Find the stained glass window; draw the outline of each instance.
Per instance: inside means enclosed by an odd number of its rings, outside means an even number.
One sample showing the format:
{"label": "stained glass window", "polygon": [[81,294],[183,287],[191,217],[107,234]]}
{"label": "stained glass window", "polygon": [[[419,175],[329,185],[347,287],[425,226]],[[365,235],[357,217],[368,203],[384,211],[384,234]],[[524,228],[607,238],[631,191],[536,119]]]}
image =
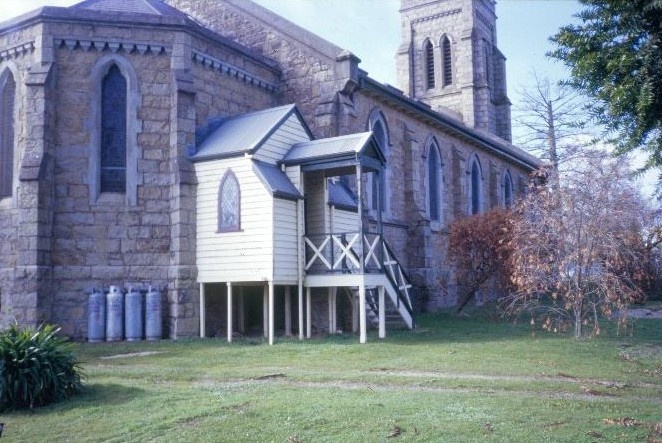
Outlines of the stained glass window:
{"label": "stained glass window", "polygon": [[[379,207],[383,212],[385,209],[385,187],[386,183],[385,176],[385,170],[377,177],[373,174],[371,181],[371,208],[377,211]],[[387,143],[387,139],[383,124],[381,120],[377,120],[372,127],[373,132],[382,152],[386,155],[388,148]]]}
{"label": "stained glass window", "polygon": [[471,174],[471,214],[477,214],[481,212],[481,174],[480,167],[477,160],[472,161]]}
{"label": "stained glass window", "polygon": [[228,171],[221,182],[219,190],[218,204],[219,209],[218,218],[218,228],[219,232],[236,231],[240,229],[240,191],[239,184],[236,177],[232,171]]}
{"label": "stained glass window", "polygon": [[127,132],[127,83],[119,68],[114,64],[108,71],[102,82],[102,98],[100,164],[101,171],[100,178],[100,192],[121,193],[126,193],[126,168]]}
{"label": "stained glass window", "polygon": [[440,217],[441,195],[441,166],[440,155],[436,144],[432,144],[429,149],[428,158],[428,187],[429,209],[429,213],[431,221],[438,221],[442,218]]}
{"label": "stained glass window", "polygon": [[13,74],[9,73],[6,77],[1,91],[0,104],[0,198],[8,197],[12,195],[13,182],[14,136],[14,107],[16,86]]}

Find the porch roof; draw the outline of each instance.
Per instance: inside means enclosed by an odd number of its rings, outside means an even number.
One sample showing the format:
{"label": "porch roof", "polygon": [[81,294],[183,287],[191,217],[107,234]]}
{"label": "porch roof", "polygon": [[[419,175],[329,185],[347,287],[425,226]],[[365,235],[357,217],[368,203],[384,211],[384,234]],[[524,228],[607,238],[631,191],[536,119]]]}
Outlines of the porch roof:
{"label": "porch roof", "polygon": [[372,132],[365,132],[330,138],[311,141],[295,144],[283,159],[284,165],[301,165],[304,171],[330,169],[360,164],[371,170],[378,170],[385,164],[385,158]]}
{"label": "porch roof", "polygon": [[259,178],[271,195],[279,198],[293,200],[302,199],[303,197],[286,175],[276,166],[255,160],[253,160],[253,168]]}

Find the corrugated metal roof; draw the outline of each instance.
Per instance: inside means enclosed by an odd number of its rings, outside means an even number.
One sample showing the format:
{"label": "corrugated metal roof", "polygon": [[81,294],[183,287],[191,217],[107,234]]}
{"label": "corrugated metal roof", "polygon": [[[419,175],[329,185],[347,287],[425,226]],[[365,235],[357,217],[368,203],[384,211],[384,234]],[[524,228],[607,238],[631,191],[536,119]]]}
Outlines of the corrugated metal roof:
{"label": "corrugated metal roof", "polygon": [[356,198],[351,190],[348,189],[340,180],[328,179],[328,204],[336,206],[341,209],[354,210],[358,210],[358,204]]}
{"label": "corrugated metal roof", "polygon": [[272,133],[276,128],[290,116],[297,108],[291,104],[250,113],[228,118],[221,123],[220,127],[205,139],[199,146],[196,153],[190,159],[194,161],[206,159],[229,157],[251,152],[258,148]]}
{"label": "corrugated metal roof", "polygon": [[253,160],[253,168],[256,173],[269,192],[275,197],[290,199],[302,199],[303,197],[286,175],[276,166],[259,161]]}
{"label": "corrugated metal roof", "polygon": [[104,12],[113,12],[133,14],[145,14],[165,16],[186,16],[182,12],[166,4],[160,0],[88,0],[72,6],[71,9],[83,9]]}
{"label": "corrugated metal roof", "polygon": [[351,134],[343,136],[305,142],[294,145],[285,157],[283,161],[287,164],[294,164],[303,163],[307,161],[333,157],[339,154],[360,153],[372,136],[372,132],[365,132],[361,133]]}

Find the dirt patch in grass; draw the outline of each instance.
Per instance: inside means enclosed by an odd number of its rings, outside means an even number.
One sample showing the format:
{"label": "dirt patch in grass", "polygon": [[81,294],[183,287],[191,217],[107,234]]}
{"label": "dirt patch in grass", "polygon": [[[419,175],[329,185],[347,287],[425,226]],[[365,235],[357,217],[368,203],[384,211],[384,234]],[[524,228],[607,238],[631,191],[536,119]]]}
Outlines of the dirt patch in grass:
{"label": "dirt patch in grass", "polygon": [[166,353],[162,351],[143,351],[145,352],[126,353],[107,356],[102,356],[98,358],[101,360],[109,360],[114,359],[127,358],[142,357],[155,355],[160,354]]}
{"label": "dirt patch in grass", "polygon": [[595,384],[620,389],[628,387],[656,387],[659,385],[641,382],[620,383],[614,381],[593,379],[577,377],[563,373],[559,373],[555,376],[545,375],[525,376],[496,375],[461,373],[451,373],[431,371],[402,371],[383,368],[375,371],[365,371],[369,374],[377,374],[415,378],[434,379],[450,379],[473,380],[496,381],[514,381],[529,382],[540,381],[564,383],[589,384]]}
{"label": "dirt patch in grass", "polygon": [[[423,385],[418,383],[406,385],[387,383],[373,383],[357,381],[304,381],[281,378],[275,378],[257,380],[253,379],[238,379],[231,381],[221,381],[213,386],[227,388],[242,386],[243,387],[254,385],[276,384],[280,386],[286,386],[306,388],[353,390],[365,390],[373,392],[394,392],[401,391],[435,393],[481,393],[487,395],[502,395],[537,398],[564,399],[599,401],[618,401],[624,398],[595,392],[572,392],[559,390],[551,392],[528,390],[503,390],[491,388],[449,387]],[[632,396],[627,396],[628,399],[634,400],[651,401],[649,399]]]}

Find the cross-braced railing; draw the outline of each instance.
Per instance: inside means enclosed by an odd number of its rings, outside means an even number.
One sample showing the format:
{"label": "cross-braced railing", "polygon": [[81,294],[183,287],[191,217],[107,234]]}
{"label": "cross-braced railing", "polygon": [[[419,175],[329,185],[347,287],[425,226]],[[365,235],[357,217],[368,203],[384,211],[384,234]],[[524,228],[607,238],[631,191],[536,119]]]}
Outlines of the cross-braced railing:
{"label": "cross-braced railing", "polygon": [[306,262],[305,271],[309,273],[345,273],[380,272],[382,268],[382,236],[375,233],[348,232],[305,236],[304,241],[306,248]]}
{"label": "cross-braced railing", "polygon": [[405,272],[381,234],[369,232],[347,232],[305,236],[305,271],[309,274],[342,273],[354,274],[363,273],[384,273],[397,293],[397,308],[402,303],[410,315],[413,313],[410,290],[412,286]]}

